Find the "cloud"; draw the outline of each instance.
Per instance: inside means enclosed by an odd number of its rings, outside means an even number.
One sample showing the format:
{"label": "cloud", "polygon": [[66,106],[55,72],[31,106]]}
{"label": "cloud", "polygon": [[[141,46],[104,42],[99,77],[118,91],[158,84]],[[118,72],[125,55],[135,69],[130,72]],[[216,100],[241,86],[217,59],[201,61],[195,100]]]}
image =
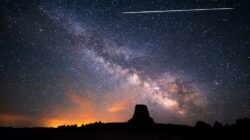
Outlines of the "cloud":
{"label": "cloud", "polygon": [[129,101],[128,99],[123,99],[121,100],[120,100],[114,103],[109,107],[107,109],[108,112],[115,113],[120,111],[124,109],[126,109],[127,105],[128,107]]}
{"label": "cloud", "polygon": [[[92,105],[92,104],[89,98],[87,97],[83,97],[76,94],[76,91],[75,91],[71,89],[70,90],[68,94],[68,99],[73,103],[77,105],[82,108],[86,108],[90,109]],[[85,95],[87,95],[86,93]]]}
{"label": "cloud", "polygon": [[10,112],[4,112],[0,114],[0,123],[2,126],[6,126],[23,127],[33,127],[44,126],[44,120],[42,118],[35,116],[22,114],[18,113]]}

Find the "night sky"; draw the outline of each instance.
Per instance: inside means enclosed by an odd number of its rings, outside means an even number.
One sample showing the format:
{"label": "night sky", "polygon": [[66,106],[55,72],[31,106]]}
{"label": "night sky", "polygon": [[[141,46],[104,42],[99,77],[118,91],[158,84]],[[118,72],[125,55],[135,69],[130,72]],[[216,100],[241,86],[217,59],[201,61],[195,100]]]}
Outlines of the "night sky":
{"label": "night sky", "polygon": [[[28,127],[37,126],[53,127],[64,124],[84,124],[97,121],[108,122],[127,121],[132,115],[136,104],[146,104],[155,122],[194,125],[196,121],[201,120],[213,124],[215,120],[230,124],[239,118],[250,117],[250,2],[246,0],[189,0],[106,0],[84,0],[80,1],[66,0],[29,1],[1,0],[0,5],[0,126]],[[138,11],[210,8],[229,7],[235,9],[229,10],[136,14],[126,14],[122,12]]]}

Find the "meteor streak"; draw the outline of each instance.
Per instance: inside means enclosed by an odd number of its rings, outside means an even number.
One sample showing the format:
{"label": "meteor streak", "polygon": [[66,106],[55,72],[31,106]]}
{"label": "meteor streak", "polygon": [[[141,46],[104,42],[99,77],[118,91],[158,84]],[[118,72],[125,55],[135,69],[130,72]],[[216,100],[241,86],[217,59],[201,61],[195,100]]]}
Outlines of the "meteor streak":
{"label": "meteor streak", "polygon": [[232,10],[235,8],[209,8],[207,9],[183,9],[171,10],[167,10],[151,11],[138,11],[124,12],[121,13],[125,14],[143,14],[158,13],[163,13],[178,12],[190,12],[205,11],[211,11],[226,10]]}

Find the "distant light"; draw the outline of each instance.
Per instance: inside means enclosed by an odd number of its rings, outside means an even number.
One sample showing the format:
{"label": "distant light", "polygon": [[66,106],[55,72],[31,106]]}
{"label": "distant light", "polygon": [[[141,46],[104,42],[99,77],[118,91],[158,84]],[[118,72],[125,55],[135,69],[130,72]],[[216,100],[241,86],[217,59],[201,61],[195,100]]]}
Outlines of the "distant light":
{"label": "distant light", "polygon": [[206,9],[183,9],[171,10],[167,10],[151,11],[138,11],[124,12],[121,13],[125,14],[143,14],[158,13],[163,13],[178,12],[187,12],[202,11],[211,11],[226,10],[232,10],[235,8],[208,8]]}

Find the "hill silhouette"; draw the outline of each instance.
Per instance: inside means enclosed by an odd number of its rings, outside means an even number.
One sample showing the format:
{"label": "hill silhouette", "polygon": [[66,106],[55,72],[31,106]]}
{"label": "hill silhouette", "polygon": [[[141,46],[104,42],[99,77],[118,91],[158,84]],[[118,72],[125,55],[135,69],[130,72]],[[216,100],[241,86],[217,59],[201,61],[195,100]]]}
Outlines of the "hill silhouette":
{"label": "hill silhouette", "polygon": [[155,123],[153,119],[150,116],[147,106],[143,105],[136,105],[134,113],[131,119],[124,123],[107,123],[97,122],[77,127],[77,125],[64,125],[57,128],[23,128],[1,127],[0,128],[1,139],[24,139],[29,140],[34,139],[43,140],[47,139],[62,140],[74,139],[78,140],[82,139],[87,140],[94,140],[98,139],[107,140],[115,139],[124,140],[136,140],[140,139],[147,140],[169,140],[167,139],[176,140],[198,140],[203,139],[207,140],[214,139],[249,139],[250,137],[248,133],[250,129],[250,118],[238,119],[235,124],[231,125],[226,125],[224,126],[220,123],[216,121],[213,126],[199,120],[194,127],[182,125],[168,124],[161,124]]}

